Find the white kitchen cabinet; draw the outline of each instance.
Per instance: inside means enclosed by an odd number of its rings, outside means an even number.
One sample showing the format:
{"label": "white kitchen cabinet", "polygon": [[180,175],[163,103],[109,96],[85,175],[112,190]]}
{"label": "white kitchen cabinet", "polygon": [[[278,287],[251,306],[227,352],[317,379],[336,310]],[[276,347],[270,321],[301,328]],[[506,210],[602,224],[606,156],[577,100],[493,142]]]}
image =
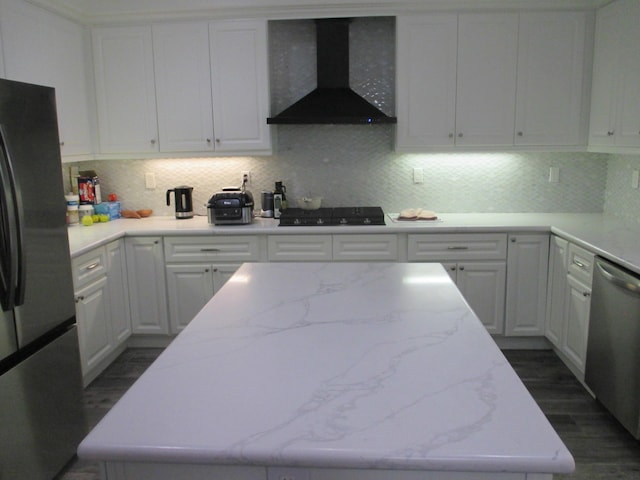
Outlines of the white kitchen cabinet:
{"label": "white kitchen cabinet", "polygon": [[504,333],[504,316],[505,296],[506,262],[476,262],[467,261],[458,263],[450,262],[442,263],[458,287],[464,298],[490,334],[500,335]]}
{"label": "white kitchen cabinet", "polygon": [[541,336],[545,333],[546,303],[549,252],[549,234],[536,234],[526,235],[509,235],[509,243],[507,261],[507,287],[505,317],[505,336]]}
{"label": "white kitchen cabinet", "polygon": [[518,13],[465,13],[398,17],[398,138],[397,145],[399,150],[418,150],[422,147],[459,146],[513,145],[518,37]]}
{"label": "white kitchen cabinet", "polygon": [[84,383],[87,384],[103,371],[106,367],[123,349],[126,341],[131,333],[129,306],[123,249],[124,240],[118,240],[90,251],[73,259],[72,266],[81,361]]}
{"label": "white kitchen cabinet", "polygon": [[401,16],[397,18],[397,115],[398,119],[397,138],[397,147],[401,149],[419,149],[424,147],[453,146],[455,142],[455,124],[458,18],[455,14],[440,14]]}
{"label": "white kitchen cabinet", "polygon": [[568,275],[567,277],[566,306],[566,321],[563,341],[562,346],[562,351],[568,358],[578,372],[578,378],[584,380],[584,374],[588,334],[588,327],[591,297],[591,287],[577,280],[574,276]]}
{"label": "white kitchen cabinet", "polygon": [[459,15],[456,119],[456,145],[465,146],[513,146],[515,107],[518,39],[518,13],[465,13]]}
{"label": "white kitchen cabinet", "polygon": [[200,152],[213,151],[213,114],[212,110],[209,41],[208,23],[171,23],[152,25],[155,82],[157,97],[158,128],[161,152]]}
{"label": "white kitchen cabinet", "polygon": [[159,151],[153,57],[152,35],[151,26],[120,26],[118,27],[96,27],[92,31],[100,153],[106,154],[123,153],[155,153]]}
{"label": "white kitchen cabinet", "polygon": [[133,334],[169,334],[169,329],[166,296],[166,286],[162,237],[127,237],[125,240],[127,269],[132,330]]}
{"label": "white kitchen cabinet", "polygon": [[556,236],[552,236],[551,243],[548,285],[547,324],[545,332],[546,337],[550,340],[559,356],[569,368],[580,380],[584,380],[584,370],[585,366],[591,296],[591,289],[594,260],[594,254],[574,244]]}
{"label": "white kitchen cabinet", "polygon": [[640,4],[635,0],[617,0],[597,11],[596,22],[589,144],[595,151],[629,151],[636,152],[640,144],[640,50],[637,46],[640,42]]}
{"label": "white kitchen cabinet", "polygon": [[269,235],[268,240],[268,259],[270,262],[279,261],[332,261],[333,244],[332,235]]}
{"label": "white kitchen cabinet", "polygon": [[266,20],[230,21],[211,22],[210,27],[211,76],[212,82],[215,140],[215,150],[221,152],[253,151],[257,150],[269,151],[271,147],[270,129],[266,122],[269,112],[267,27]]}
{"label": "white kitchen cabinet", "polygon": [[211,237],[207,236],[189,237],[164,237],[164,248],[166,265],[169,314],[171,333],[179,333],[226,282],[244,262],[254,262],[259,260],[259,237],[254,235],[230,236]]}
{"label": "white kitchen cabinet", "polygon": [[353,234],[351,235],[333,235],[333,255],[332,257],[333,261],[398,261],[398,236],[395,234]]}
{"label": "white kitchen cabinet", "polygon": [[112,333],[116,346],[120,345],[130,337],[132,333],[131,318],[129,306],[130,305],[125,247],[125,243],[123,239],[111,242],[105,246],[108,269],[107,284],[109,299]]}
{"label": "white kitchen cabinet", "polygon": [[21,0],[1,0],[0,5],[0,28],[4,58],[4,73],[6,78],[19,81],[49,86],[56,89],[56,102],[61,150],[61,155],[66,159],[72,161],[80,155],[87,156],[92,154],[91,127],[89,103],[89,91],[86,64],[88,36],[83,26],[54,14],[44,9]]}
{"label": "white kitchen cabinet", "polygon": [[565,302],[567,286],[568,252],[568,241],[560,237],[553,235],[550,240],[550,247],[548,273],[547,288],[547,311],[546,318],[545,335],[556,348],[561,348],[564,336],[565,314]]}
{"label": "white kitchen cabinet", "polygon": [[585,90],[585,51],[587,27],[587,21],[592,22],[592,17],[585,12],[537,12],[533,13],[520,13],[519,19],[518,62],[516,112],[515,126],[516,132],[515,145],[577,145],[586,143],[581,133],[586,131],[586,118],[583,98]]}
{"label": "white kitchen cabinet", "polygon": [[467,301],[488,331],[493,334],[504,334],[504,319],[507,242],[507,234],[408,234],[408,261],[441,262],[445,267]]}

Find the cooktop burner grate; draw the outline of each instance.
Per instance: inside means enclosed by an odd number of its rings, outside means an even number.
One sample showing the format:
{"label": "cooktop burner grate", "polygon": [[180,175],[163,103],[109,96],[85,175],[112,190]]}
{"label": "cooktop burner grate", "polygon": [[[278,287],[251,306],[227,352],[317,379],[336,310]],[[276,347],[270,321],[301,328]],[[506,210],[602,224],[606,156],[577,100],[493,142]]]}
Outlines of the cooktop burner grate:
{"label": "cooktop burner grate", "polygon": [[315,226],[348,225],[385,225],[384,214],[381,207],[338,207],[336,208],[320,208],[316,210],[306,210],[298,208],[290,208],[282,211],[279,226]]}

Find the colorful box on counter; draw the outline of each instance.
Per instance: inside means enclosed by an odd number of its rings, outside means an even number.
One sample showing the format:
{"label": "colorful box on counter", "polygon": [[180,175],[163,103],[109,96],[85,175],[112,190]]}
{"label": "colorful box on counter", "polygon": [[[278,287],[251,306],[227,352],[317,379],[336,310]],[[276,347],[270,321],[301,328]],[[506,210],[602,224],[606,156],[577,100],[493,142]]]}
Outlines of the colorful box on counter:
{"label": "colorful box on counter", "polygon": [[96,214],[107,214],[110,220],[121,218],[121,203],[118,201],[114,202],[103,202],[99,204],[95,205],[94,209]]}
{"label": "colorful box on counter", "polygon": [[102,203],[99,178],[94,171],[84,171],[86,172],[81,172],[77,180],[78,184],[78,192],[80,199],[80,205],[92,204],[94,205]]}

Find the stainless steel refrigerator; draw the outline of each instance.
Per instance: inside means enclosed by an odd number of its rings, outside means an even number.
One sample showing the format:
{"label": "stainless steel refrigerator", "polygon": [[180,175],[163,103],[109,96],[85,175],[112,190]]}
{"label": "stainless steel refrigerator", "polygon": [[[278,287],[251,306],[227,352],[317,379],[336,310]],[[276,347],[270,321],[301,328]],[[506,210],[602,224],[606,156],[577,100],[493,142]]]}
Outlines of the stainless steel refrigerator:
{"label": "stainless steel refrigerator", "polygon": [[82,386],[69,251],[54,89],[0,79],[0,299],[1,305],[0,328],[0,480],[48,480],[55,476],[73,456],[77,446],[87,431],[82,399]]}

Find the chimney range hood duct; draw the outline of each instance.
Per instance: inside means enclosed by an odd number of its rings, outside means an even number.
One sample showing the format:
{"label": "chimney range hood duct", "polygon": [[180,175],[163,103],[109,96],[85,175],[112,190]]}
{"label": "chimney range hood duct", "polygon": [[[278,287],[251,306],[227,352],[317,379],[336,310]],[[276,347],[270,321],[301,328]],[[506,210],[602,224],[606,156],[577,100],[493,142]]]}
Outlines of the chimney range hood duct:
{"label": "chimney range hood duct", "polygon": [[397,123],[397,119],[387,115],[352,90],[349,85],[349,24],[352,19],[344,18],[316,20],[317,58],[317,88],[313,91],[274,117],[267,118],[267,124],[382,124]]}

